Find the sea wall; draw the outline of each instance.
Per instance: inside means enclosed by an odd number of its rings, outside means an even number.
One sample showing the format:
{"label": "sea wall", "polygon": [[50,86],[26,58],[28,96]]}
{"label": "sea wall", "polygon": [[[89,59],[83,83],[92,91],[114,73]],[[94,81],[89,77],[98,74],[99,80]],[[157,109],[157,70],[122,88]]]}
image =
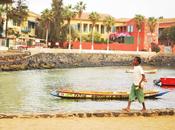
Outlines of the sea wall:
{"label": "sea wall", "polygon": [[18,52],[20,53],[16,52],[15,53],[13,52],[10,52],[6,53],[0,53],[0,71],[13,71],[20,70],[24,70],[28,69],[28,57],[30,57],[30,53],[22,53]]}
{"label": "sea wall", "polygon": [[105,53],[101,54],[87,53],[40,53],[33,55],[29,56],[29,54],[8,55],[4,56],[0,56],[0,70],[3,71],[19,70],[36,69],[41,69],[62,68],[66,68],[71,67],[69,68],[78,67],[90,67],[111,66],[126,66],[131,65],[132,61],[135,56],[140,56],[142,59],[142,64],[147,65],[158,66],[162,66],[166,67],[171,66],[175,66],[175,55],[155,54],[156,55],[134,54],[123,53],[117,54],[109,54]]}
{"label": "sea wall", "polygon": [[12,114],[0,113],[0,119],[9,119],[20,118],[24,119],[39,118],[66,118],[75,117],[82,118],[99,117],[136,117],[140,116],[147,117],[167,116],[174,116],[175,114],[175,109],[171,108],[166,108],[164,109],[150,109],[145,112],[142,112],[137,110],[133,110],[130,112],[125,112],[120,110],[112,111],[107,111],[85,112],[72,112],[64,113],[66,112],[56,113],[43,113],[21,114]]}

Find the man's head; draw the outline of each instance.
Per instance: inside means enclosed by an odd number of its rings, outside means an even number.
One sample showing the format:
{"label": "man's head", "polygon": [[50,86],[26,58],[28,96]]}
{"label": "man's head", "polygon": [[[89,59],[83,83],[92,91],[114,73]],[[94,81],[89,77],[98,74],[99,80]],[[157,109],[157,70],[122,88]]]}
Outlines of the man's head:
{"label": "man's head", "polygon": [[133,61],[133,65],[136,66],[140,64],[141,64],[141,58],[137,56],[136,56]]}

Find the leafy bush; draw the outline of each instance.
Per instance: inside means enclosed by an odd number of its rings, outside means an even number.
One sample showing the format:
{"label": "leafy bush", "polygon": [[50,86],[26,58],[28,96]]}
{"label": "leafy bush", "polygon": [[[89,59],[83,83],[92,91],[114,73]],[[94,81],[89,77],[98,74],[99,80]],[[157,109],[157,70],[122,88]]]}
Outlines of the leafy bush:
{"label": "leafy bush", "polygon": [[160,52],[160,47],[155,43],[151,43],[151,49],[152,51],[157,53]]}

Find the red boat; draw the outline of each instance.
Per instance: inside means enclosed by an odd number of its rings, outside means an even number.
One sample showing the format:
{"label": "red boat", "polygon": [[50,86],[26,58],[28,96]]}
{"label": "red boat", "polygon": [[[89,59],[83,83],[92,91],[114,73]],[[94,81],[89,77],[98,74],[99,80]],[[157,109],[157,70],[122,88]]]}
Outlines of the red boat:
{"label": "red boat", "polygon": [[175,77],[166,77],[164,78],[160,78],[161,85],[164,86],[174,86],[175,88]]}

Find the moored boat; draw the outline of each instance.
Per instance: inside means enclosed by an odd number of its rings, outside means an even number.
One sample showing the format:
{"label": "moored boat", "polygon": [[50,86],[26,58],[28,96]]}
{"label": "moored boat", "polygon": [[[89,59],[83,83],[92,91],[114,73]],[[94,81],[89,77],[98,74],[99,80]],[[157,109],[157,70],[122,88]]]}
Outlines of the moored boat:
{"label": "moored boat", "polygon": [[[128,99],[129,97],[129,92],[105,92],[89,91],[79,91],[63,90],[59,90],[51,92],[51,95],[58,97],[64,98],[75,99]],[[144,91],[145,98],[153,98],[164,95],[164,94],[168,93],[168,91],[162,92],[161,92],[154,90],[146,90],[148,91]]]}
{"label": "moored boat", "polygon": [[161,81],[162,86],[174,86],[175,88],[175,77],[163,77],[165,78],[160,78],[160,83]]}
{"label": "moored boat", "polygon": [[158,80],[154,80],[153,82],[155,85],[168,88],[169,87],[175,87],[175,77],[165,77],[163,78],[163,77]]}
{"label": "moored boat", "polygon": [[[157,72],[157,69],[152,69],[150,70],[145,70],[143,71],[147,74],[153,74]],[[133,70],[132,69],[128,69],[127,68],[126,73],[133,73]]]}

